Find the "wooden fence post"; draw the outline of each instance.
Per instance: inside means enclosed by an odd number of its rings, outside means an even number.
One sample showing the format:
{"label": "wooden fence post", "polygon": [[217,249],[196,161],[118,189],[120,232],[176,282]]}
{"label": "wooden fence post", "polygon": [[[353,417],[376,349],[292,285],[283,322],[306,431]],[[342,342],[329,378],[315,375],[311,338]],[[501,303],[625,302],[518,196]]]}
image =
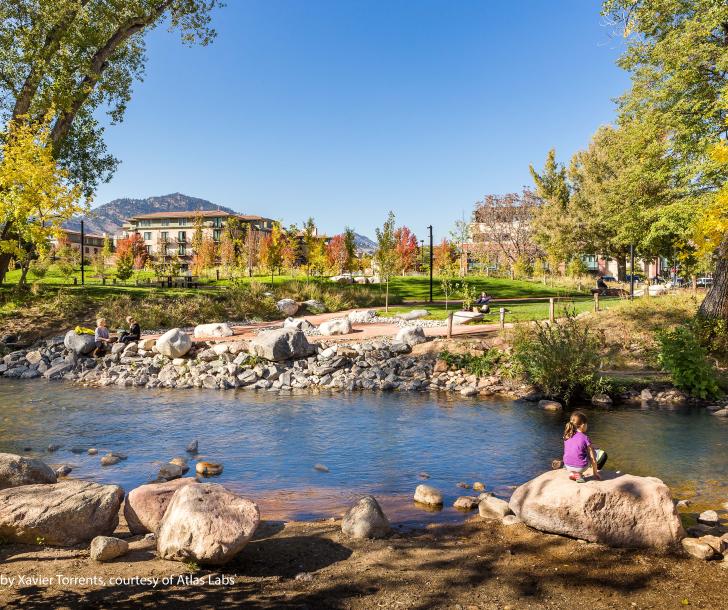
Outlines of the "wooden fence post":
{"label": "wooden fence post", "polygon": [[447,324],[447,337],[449,340],[452,336],[452,331],[453,319],[454,311],[453,313],[452,311],[448,313]]}
{"label": "wooden fence post", "polygon": [[554,324],[555,320],[555,300],[552,296],[550,299],[549,297],[549,322]]}
{"label": "wooden fence post", "polygon": [[600,291],[596,291],[595,293],[594,291],[594,309],[595,313],[600,311],[599,292]]}
{"label": "wooden fence post", "polygon": [[500,328],[504,330],[505,322],[505,317],[506,309],[502,306],[499,311],[500,323]]}

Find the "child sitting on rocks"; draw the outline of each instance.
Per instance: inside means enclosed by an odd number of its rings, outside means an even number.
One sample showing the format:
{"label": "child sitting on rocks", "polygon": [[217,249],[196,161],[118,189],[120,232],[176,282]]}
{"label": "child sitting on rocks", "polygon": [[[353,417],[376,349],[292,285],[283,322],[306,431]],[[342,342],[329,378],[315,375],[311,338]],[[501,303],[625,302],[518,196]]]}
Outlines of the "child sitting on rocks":
{"label": "child sitting on rocks", "polygon": [[585,483],[583,473],[591,466],[594,479],[601,480],[599,470],[606,462],[607,456],[604,451],[594,449],[590,439],[586,434],[588,426],[585,414],[580,411],[576,411],[571,414],[569,421],[566,425],[563,436],[564,444],[564,451],[563,462],[566,469],[571,473],[570,478],[578,483]]}

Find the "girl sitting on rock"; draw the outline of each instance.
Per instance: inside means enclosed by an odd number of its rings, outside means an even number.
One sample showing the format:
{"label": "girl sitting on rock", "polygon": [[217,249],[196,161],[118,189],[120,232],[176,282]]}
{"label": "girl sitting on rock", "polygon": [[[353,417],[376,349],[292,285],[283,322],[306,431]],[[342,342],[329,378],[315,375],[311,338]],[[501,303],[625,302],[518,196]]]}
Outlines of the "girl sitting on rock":
{"label": "girl sitting on rock", "polygon": [[585,414],[580,411],[576,411],[571,414],[569,421],[566,425],[563,436],[564,444],[564,451],[563,462],[566,470],[570,472],[570,478],[578,483],[585,483],[583,474],[591,465],[593,478],[600,480],[599,470],[606,462],[607,456],[604,451],[593,448],[590,438],[586,434],[588,426]]}

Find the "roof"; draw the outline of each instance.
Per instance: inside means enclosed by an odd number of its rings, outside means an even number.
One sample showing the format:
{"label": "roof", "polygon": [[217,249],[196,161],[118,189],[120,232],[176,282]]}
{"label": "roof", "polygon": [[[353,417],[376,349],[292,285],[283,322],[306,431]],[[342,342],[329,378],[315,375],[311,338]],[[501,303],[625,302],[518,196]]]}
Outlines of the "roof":
{"label": "roof", "polygon": [[213,210],[196,210],[198,211],[158,212],[146,214],[140,214],[131,217],[127,220],[150,219],[179,218],[186,218],[200,216],[207,218],[212,217],[221,217],[236,216],[244,219],[255,220],[264,218],[257,216],[250,216],[234,214],[221,210],[217,211]]}
{"label": "roof", "polygon": [[[104,239],[109,236],[105,234],[102,235],[84,232],[84,237],[87,238],[91,237],[92,238],[97,238]],[[72,234],[80,236],[81,232],[64,228],[60,229],[65,233],[70,235]]]}

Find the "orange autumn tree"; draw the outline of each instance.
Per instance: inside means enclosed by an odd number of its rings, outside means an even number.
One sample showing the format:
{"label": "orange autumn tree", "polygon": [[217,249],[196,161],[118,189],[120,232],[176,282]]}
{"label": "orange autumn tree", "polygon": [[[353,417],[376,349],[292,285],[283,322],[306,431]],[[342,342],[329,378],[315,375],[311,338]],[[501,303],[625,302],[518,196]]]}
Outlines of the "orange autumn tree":
{"label": "orange autumn tree", "polygon": [[326,247],[326,253],[329,265],[340,273],[350,269],[351,261],[350,251],[347,245],[344,234],[340,234],[333,237]]}

